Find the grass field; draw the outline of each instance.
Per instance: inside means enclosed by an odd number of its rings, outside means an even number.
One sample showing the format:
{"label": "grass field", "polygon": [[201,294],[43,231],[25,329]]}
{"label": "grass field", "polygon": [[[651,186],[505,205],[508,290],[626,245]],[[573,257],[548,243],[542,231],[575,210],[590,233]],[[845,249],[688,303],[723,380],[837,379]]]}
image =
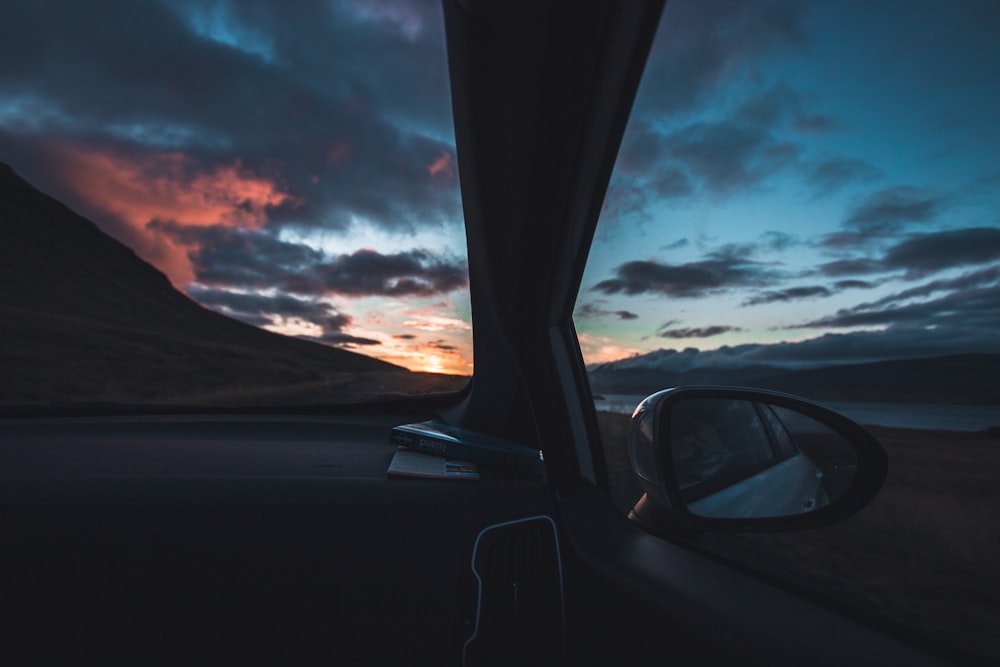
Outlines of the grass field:
{"label": "grass field", "polygon": [[[997,523],[1000,509],[1000,434],[910,430],[869,427],[889,453],[890,468],[883,490],[867,509],[844,522],[822,529],[795,533],[703,535],[698,542],[703,549],[867,614],[894,623],[994,660],[1000,660],[1000,530]],[[626,512],[641,493],[628,467],[625,449],[628,415],[599,413],[613,502]]]}

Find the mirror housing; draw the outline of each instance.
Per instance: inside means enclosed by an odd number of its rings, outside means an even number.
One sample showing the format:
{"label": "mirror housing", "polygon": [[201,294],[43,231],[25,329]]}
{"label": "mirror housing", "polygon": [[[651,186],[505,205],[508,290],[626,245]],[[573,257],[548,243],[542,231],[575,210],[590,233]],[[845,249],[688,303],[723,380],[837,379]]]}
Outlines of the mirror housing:
{"label": "mirror housing", "polygon": [[679,529],[695,532],[718,531],[773,531],[817,528],[847,518],[865,507],[880,491],[888,469],[888,457],[879,442],[860,425],[813,402],[790,395],[762,390],[724,387],[679,387],[658,392],[644,399],[633,412],[628,435],[629,462],[645,493],[628,516],[654,532]]}

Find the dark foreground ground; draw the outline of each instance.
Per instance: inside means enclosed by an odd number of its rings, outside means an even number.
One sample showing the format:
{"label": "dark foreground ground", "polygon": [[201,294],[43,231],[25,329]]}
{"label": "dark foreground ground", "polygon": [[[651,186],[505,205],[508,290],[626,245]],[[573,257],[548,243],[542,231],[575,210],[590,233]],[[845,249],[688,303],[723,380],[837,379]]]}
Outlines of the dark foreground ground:
{"label": "dark foreground ground", "polygon": [[[839,524],[822,529],[795,533],[708,535],[699,539],[699,546],[715,554],[879,620],[902,625],[933,639],[943,641],[992,660],[1000,660],[1000,566],[1000,434],[913,430],[868,427],[889,452],[890,472],[879,496],[861,513]],[[641,494],[628,468],[625,450],[628,415],[599,413],[613,501],[625,512]]]}

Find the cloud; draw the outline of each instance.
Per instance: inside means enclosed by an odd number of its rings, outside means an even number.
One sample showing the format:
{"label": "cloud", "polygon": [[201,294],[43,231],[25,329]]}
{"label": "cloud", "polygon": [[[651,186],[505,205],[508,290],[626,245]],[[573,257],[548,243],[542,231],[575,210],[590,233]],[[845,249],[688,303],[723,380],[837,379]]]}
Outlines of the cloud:
{"label": "cloud", "polygon": [[780,302],[784,302],[800,300],[817,297],[827,297],[832,294],[831,290],[823,286],[809,286],[807,287],[794,287],[781,290],[765,291],[758,295],[752,297],[743,302],[742,306],[752,306]]}
{"label": "cloud", "polygon": [[910,223],[921,223],[929,221],[939,213],[945,200],[910,186],[898,186],[884,189],[869,195],[854,206],[844,221],[844,227],[865,234],[882,236],[898,232]]}
{"label": "cloud", "polygon": [[836,250],[852,250],[870,245],[875,238],[871,235],[859,232],[838,231],[825,234],[818,239],[814,244],[819,247]]}
{"label": "cloud", "polygon": [[938,292],[953,290],[963,290],[971,288],[988,287],[996,284],[1000,277],[1000,267],[995,266],[985,269],[966,273],[956,278],[936,280],[886,296],[873,302],[859,304],[851,309],[855,311],[878,310],[887,306],[903,302],[920,297],[925,297]]}
{"label": "cloud", "polygon": [[660,251],[667,251],[674,250],[690,246],[690,242],[687,238],[683,238],[660,247]]}
{"label": "cloud", "polygon": [[827,133],[840,127],[839,122],[827,115],[819,113],[802,113],[795,118],[794,127],[798,132],[807,133]]}
{"label": "cloud", "polygon": [[663,137],[657,132],[645,132],[631,127],[625,137],[605,199],[601,213],[602,229],[609,221],[616,222],[633,216],[643,220],[651,218],[646,209],[656,200],[677,199],[691,195],[695,189],[688,172],[681,166],[666,159]]}
{"label": "cloud", "polygon": [[744,122],[748,122],[763,127],[773,127],[790,122],[793,129],[801,133],[819,133],[831,131],[837,127],[838,123],[825,114],[807,110],[805,97],[782,82],[768,87],[748,96],[737,109],[735,117]]}
{"label": "cloud", "polygon": [[776,231],[767,231],[761,237],[761,245],[766,249],[772,251],[783,251],[799,243],[799,241],[792,235],[784,232]]}
{"label": "cloud", "polygon": [[839,310],[833,315],[788,327],[792,329],[813,328],[886,327],[908,326],[930,330],[942,327],[948,328],[963,327],[973,330],[992,331],[991,338],[995,338],[995,331],[1000,325],[1000,290],[993,286],[956,290],[944,296],[927,301],[878,309],[873,309],[871,304],[862,304],[852,308]]}
{"label": "cloud", "polygon": [[616,317],[622,320],[631,320],[638,319],[639,315],[633,312],[626,310],[609,310],[593,302],[586,302],[578,306],[575,311],[575,316],[582,319],[605,317]]}
{"label": "cloud", "polygon": [[929,357],[955,354],[957,349],[967,353],[1000,353],[1000,344],[987,328],[970,329],[957,325],[929,330],[921,327],[898,326],[879,331],[861,331],[846,333],[829,333],[802,341],[725,346],[712,350],[658,350],[647,354],[596,359],[594,363],[600,363],[606,359],[612,360],[616,369],[653,368],[677,372],[698,369],[736,368],[769,365],[790,370],[812,368],[834,365]]}
{"label": "cloud", "polygon": [[849,275],[860,275],[876,273],[885,271],[885,267],[878,259],[867,257],[853,257],[838,259],[818,265],[819,272],[823,275],[831,277],[835,277]]}
{"label": "cloud", "polygon": [[663,148],[666,154],[686,167],[688,171],[698,177],[706,189],[717,195],[724,195],[754,186],[767,178],[796,158],[798,149],[790,143],[778,141],[767,128],[739,121],[723,121],[719,122],[698,122],[679,129],[664,137]]}
{"label": "cloud", "polygon": [[[265,232],[221,227],[194,228],[181,226],[175,223],[154,221],[149,226],[186,250],[194,271],[194,279],[203,286],[264,290],[274,288],[283,288],[303,274],[307,274],[326,259],[324,253],[302,244],[282,241]],[[304,289],[301,294],[320,294],[319,290]]]}
{"label": "cloud", "polygon": [[651,261],[632,261],[622,264],[615,269],[615,277],[597,283],[592,289],[607,294],[617,294],[636,295],[646,293],[657,293],[669,296],[686,298],[697,297],[737,287],[760,286],[777,277],[777,273],[756,262],[736,257],[719,255],[700,261],[677,265]]}
{"label": "cloud", "polygon": [[352,325],[353,319],[350,315],[337,311],[332,305],[313,299],[298,298],[285,294],[268,295],[250,292],[236,292],[228,290],[194,287],[189,290],[190,296],[200,303],[222,314],[252,325],[280,330],[289,323],[299,322],[301,326],[318,328],[318,335],[301,335],[300,337],[341,347],[355,345],[368,346],[381,345],[380,341],[348,334],[343,330]]}
{"label": "cloud", "polygon": [[887,248],[881,257],[853,257],[837,259],[820,265],[818,269],[821,274],[832,277],[905,271],[905,279],[914,280],[935,272],[971,265],[984,264],[1000,260],[1000,228],[990,227],[971,227],[937,232],[909,234]]}
{"label": "cloud", "polygon": [[738,0],[720,0],[710,3],[668,3],[647,66],[635,113],[640,116],[649,113],[673,115],[699,108],[706,98],[738,69],[768,54],[802,48],[808,43],[803,5],[795,2],[767,2],[753,7]]}
{"label": "cloud", "polygon": [[815,196],[821,196],[835,192],[852,183],[870,181],[880,176],[879,170],[863,160],[843,157],[834,157],[822,161],[812,167],[805,176],[806,182],[813,187]]}
{"label": "cloud", "polygon": [[330,258],[314,269],[314,273],[320,287],[327,293],[349,296],[361,296],[380,295],[388,296],[425,297],[442,294],[467,287],[468,283],[467,269],[464,263],[441,260],[424,250],[415,250],[390,254],[382,254],[374,250],[362,249],[350,254],[344,254]]}
{"label": "cloud", "polygon": [[988,227],[977,227],[922,234],[913,234],[888,250],[884,259],[885,266],[890,269],[905,269],[909,277],[917,277],[933,272],[962,265],[987,263],[1000,259],[1000,228]]}
{"label": "cloud", "polygon": [[356,297],[378,296],[407,298],[437,296],[466,288],[468,284],[467,266],[463,260],[439,257],[427,250],[417,249],[386,254],[368,248],[332,256],[302,244],[279,240],[264,232],[214,227],[201,229],[185,228],[167,223],[156,223],[155,227],[188,248],[197,283],[208,286],[235,288],[273,289],[297,295]]}
{"label": "cloud", "polygon": [[717,325],[707,327],[662,329],[657,332],[657,335],[664,338],[677,339],[700,338],[708,338],[730,332],[737,332],[743,330],[738,327]]}
{"label": "cloud", "polygon": [[326,343],[337,347],[344,346],[377,346],[382,344],[381,341],[370,338],[355,336],[338,331],[329,332],[324,331],[323,335],[316,340],[319,342]]}
{"label": "cloud", "polygon": [[837,281],[834,284],[837,289],[871,289],[877,286],[877,283],[854,279],[847,279],[843,280]]}
{"label": "cloud", "polygon": [[801,48],[807,44],[802,8],[794,2],[767,2],[751,8],[741,2],[725,0],[711,3],[668,3],[620,151],[602,215],[605,223],[627,217],[650,219],[647,209],[657,201],[690,197],[700,187],[719,197],[754,186],[798,157],[798,146],[776,138],[773,131],[793,118],[820,116],[805,111],[801,96],[786,86],[778,85],[750,93],[724,120],[704,120],[705,103],[735,79],[745,80],[758,59],[778,51]]}
{"label": "cloud", "polygon": [[[447,69],[439,4],[396,0],[371,6],[366,3],[282,3],[260,0],[210,5],[182,0],[170,3],[66,3],[56,12],[31,2],[6,11],[0,37],[0,104],[26,109],[6,126],[6,141],[15,152],[31,153],[41,139],[84,147],[93,154],[127,155],[140,162],[160,153],[180,152],[207,174],[240,160],[243,168],[268,181],[278,182],[294,206],[276,206],[268,221],[344,230],[360,221],[383,229],[410,232],[428,225],[452,225],[460,234],[461,212],[454,156]],[[42,181],[25,174],[62,200],[86,197],[91,191],[85,183],[46,176]],[[37,170],[42,174],[58,171],[61,156],[53,155]],[[97,223],[112,224],[106,210]],[[101,203],[111,207],[110,194]]]}
{"label": "cloud", "polygon": [[112,234],[123,239],[141,256],[160,267],[177,287],[183,287],[192,280],[194,271],[185,248],[160,232],[156,225],[164,221],[175,227],[232,227],[253,230],[261,229],[279,206],[296,204],[282,184],[245,167],[238,159],[222,164],[204,164],[180,152],[149,152],[138,155],[103,153],[86,147],[66,144],[52,149],[59,162],[56,170],[82,201],[84,209],[96,213],[95,217],[109,221]]}

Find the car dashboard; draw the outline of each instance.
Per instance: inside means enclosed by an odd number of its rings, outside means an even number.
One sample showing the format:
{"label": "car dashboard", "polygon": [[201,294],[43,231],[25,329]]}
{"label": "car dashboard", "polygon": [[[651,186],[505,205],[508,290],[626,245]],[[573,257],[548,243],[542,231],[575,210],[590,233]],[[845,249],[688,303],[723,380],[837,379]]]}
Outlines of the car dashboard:
{"label": "car dashboard", "polygon": [[482,466],[477,481],[389,478],[385,472],[396,448],[388,443],[391,426],[431,416],[399,413],[374,416],[224,416],[93,417],[7,420],[0,428],[0,645],[15,657],[122,656],[136,657],[203,656],[291,659],[323,658],[358,663],[457,664],[473,655],[514,655],[519,639],[542,649],[531,654],[550,663],[562,653],[562,588],[552,494],[539,471],[505,472]]}

